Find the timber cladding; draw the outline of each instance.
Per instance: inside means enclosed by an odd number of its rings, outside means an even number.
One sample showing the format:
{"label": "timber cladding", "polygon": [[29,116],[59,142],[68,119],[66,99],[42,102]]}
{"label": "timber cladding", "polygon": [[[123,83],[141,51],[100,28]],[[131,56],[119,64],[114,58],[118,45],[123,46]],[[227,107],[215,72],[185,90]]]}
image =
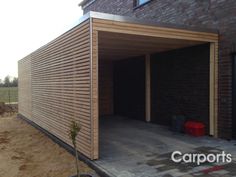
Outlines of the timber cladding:
{"label": "timber cladding", "polygon": [[[217,122],[217,101],[216,97],[217,89],[217,78],[215,73],[217,70],[217,55],[218,35],[214,33],[198,32],[137,24],[137,23],[117,21],[113,19],[106,19],[98,18],[91,14],[83,19],[80,24],[70,30],[46,45],[40,48],[26,57],[19,61],[19,113],[31,120],[66,143],[71,145],[71,141],[68,136],[69,126],[72,120],[82,123],[82,129],[77,139],[78,149],[81,153],[93,160],[99,158],[99,93],[100,91],[102,101],[109,104],[110,100],[110,107],[100,107],[101,114],[108,114],[113,112],[113,106],[110,99],[112,96],[112,91],[107,95],[101,94],[114,87],[111,83],[105,88],[100,88],[107,90],[99,91],[99,81],[109,83],[112,78],[110,77],[99,78],[99,67],[102,71],[100,74],[108,74],[113,72],[111,67],[110,70],[103,68],[102,64],[99,66],[99,58],[106,55],[99,55],[101,45],[102,54],[106,53],[110,56],[114,55],[114,49],[108,50],[105,45],[114,43],[118,40],[107,40],[104,45],[100,43],[102,35],[115,33],[119,35],[125,33],[132,44],[133,37],[129,39],[129,35],[132,35],[155,38],[157,41],[161,41],[168,49],[180,48],[186,45],[196,45],[200,43],[211,43],[212,48],[211,53],[211,57],[210,82],[214,83],[210,89],[211,93],[210,111],[211,123]],[[168,43],[174,41],[178,42],[171,48]],[[216,126],[212,126],[212,135],[216,130]],[[122,55],[125,56],[127,53],[123,51]],[[108,62],[107,66],[113,65]],[[136,54],[131,51],[131,55]]]}
{"label": "timber cladding", "polygon": [[[91,128],[90,111],[91,107],[90,96],[90,34],[90,26],[89,19],[81,24],[34,52],[28,57],[25,58],[19,62],[19,77],[20,113],[24,115],[46,130],[58,137],[65,142],[71,145],[70,139],[68,138],[69,126],[72,120],[76,120],[82,124],[82,129],[77,140],[79,151],[88,157],[93,158],[91,152]],[[32,73],[32,102],[28,96],[31,92],[28,92],[31,88],[30,80],[28,78],[31,71]],[[32,103],[32,110],[30,109],[29,102]]]}
{"label": "timber cladding", "polygon": [[18,75],[19,79],[18,92],[19,92],[18,103],[19,107],[18,108],[20,113],[24,116],[30,119],[32,118],[32,95],[31,78],[31,55],[27,56],[23,59],[18,62]]}

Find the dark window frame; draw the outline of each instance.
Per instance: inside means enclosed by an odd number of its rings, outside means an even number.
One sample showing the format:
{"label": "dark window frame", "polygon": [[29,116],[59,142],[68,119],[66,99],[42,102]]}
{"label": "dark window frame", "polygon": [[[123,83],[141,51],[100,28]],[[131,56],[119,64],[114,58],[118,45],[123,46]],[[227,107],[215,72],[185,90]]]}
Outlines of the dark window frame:
{"label": "dark window frame", "polygon": [[141,0],[134,0],[134,10],[149,3],[153,0],[148,0],[148,1],[141,4],[138,2]]}

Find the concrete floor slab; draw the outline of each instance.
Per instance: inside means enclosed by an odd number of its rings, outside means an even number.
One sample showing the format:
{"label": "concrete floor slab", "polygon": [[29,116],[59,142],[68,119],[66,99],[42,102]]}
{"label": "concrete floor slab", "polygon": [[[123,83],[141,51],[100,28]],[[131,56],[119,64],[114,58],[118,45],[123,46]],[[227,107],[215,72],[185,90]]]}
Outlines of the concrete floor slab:
{"label": "concrete floor slab", "polygon": [[[95,164],[106,171],[113,176],[124,177],[172,177],[213,176],[213,177],[220,176],[236,176],[236,141],[227,141],[206,136],[204,137],[194,137],[169,131],[167,127],[160,126],[158,125],[116,116],[102,118],[100,121],[100,159],[94,162]],[[224,151],[227,153],[231,153],[233,157],[233,163],[223,163],[219,164],[215,163],[205,163],[199,166],[194,163],[176,163],[171,160],[171,153],[177,150],[186,153],[194,152],[199,153],[215,153]]]}

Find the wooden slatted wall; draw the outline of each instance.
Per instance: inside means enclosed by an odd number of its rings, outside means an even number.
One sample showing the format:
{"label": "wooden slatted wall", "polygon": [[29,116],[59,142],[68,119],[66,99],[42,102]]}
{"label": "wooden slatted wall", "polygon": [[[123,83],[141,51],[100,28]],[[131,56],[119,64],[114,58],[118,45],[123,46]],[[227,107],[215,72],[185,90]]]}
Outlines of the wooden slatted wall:
{"label": "wooden slatted wall", "polygon": [[27,56],[18,62],[18,78],[19,76],[18,85],[18,92],[19,98],[18,96],[19,113],[26,117],[30,119],[32,118],[32,99],[31,82],[31,59],[30,55],[28,56]]}
{"label": "wooden slatted wall", "polygon": [[[72,29],[48,44],[39,49],[31,54],[32,62],[32,119],[27,114],[23,114],[28,118],[32,120],[37,124],[67,143],[71,145],[70,139],[68,138],[69,126],[72,120],[76,120],[82,124],[82,129],[77,140],[78,146],[78,150],[89,158],[93,159],[91,131],[91,102],[90,98],[91,94],[90,65],[90,22],[87,20],[78,26]],[[22,85],[21,79],[24,77],[21,73],[20,78],[20,85]],[[19,67],[21,71],[24,66],[20,64]],[[20,92],[20,99],[25,95]],[[25,106],[22,99],[20,105]],[[24,108],[21,108],[19,113],[23,113],[21,110]],[[27,93],[28,96],[31,93]]]}

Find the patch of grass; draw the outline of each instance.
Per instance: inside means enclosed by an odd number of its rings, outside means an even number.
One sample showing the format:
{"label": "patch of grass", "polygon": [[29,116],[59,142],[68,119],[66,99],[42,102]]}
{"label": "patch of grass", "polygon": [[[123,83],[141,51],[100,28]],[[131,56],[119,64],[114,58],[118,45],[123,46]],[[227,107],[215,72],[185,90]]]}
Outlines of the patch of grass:
{"label": "patch of grass", "polygon": [[8,87],[10,88],[6,87],[0,87],[0,102],[10,103],[9,102],[9,93],[10,95],[10,102],[18,102],[18,87]]}

